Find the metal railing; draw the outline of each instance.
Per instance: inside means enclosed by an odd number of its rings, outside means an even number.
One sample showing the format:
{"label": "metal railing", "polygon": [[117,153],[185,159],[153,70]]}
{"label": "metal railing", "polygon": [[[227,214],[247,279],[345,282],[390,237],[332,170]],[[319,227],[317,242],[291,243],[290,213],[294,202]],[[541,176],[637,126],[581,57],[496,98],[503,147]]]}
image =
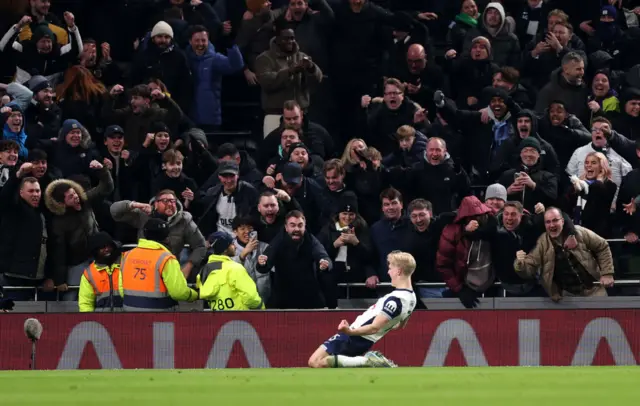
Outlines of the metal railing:
{"label": "metal railing", "polygon": [[[38,302],[38,292],[44,290],[42,286],[37,287],[29,286],[3,286],[5,291],[15,290],[34,290],[34,300]],[[354,282],[350,283],[339,283],[336,285],[340,288],[346,288],[346,298],[350,299],[350,292],[352,288],[367,288],[366,283],[358,282]],[[446,288],[446,283],[442,282],[420,282],[415,284],[416,287],[435,288]],[[626,279],[622,279],[620,280],[616,280],[614,284],[616,286],[640,286],[640,280]],[[609,243],[626,243],[625,238],[615,238],[605,240]],[[392,287],[390,282],[381,282],[376,285],[376,288],[383,288]],[[136,247],[136,244],[126,244],[122,247],[126,249],[131,249]],[[68,286],[69,291],[79,290],[79,286]],[[60,302],[60,295],[66,292],[56,292],[56,300]],[[498,281],[493,283],[492,287],[498,287],[503,285]],[[503,289],[502,293],[505,298],[507,292]],[[195,288],[195,284],[189,284],[190,287]],[[599,280],[593,283],[599,285]],[[185,248],[189,248],[189,245],[185,245]],[[485,297],[484,292],[481,297]],[[46,292],[49,293],[55,293],[53,292]]]}

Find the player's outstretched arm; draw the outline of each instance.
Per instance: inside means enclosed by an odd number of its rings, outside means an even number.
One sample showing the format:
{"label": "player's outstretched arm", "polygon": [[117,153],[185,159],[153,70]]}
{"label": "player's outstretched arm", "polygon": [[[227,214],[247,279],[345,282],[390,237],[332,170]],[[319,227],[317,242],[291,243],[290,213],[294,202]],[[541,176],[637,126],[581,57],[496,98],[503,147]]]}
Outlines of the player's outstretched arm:
{"label": "player's outstretched arm", "polygon": [[350,336],[364,336],[374,334],[380,331],[386,324],[390,319],[387,315],[383,313],[376,316],[372,323],[368,325],[359,327],[354,329],[351,329],[347,321],[343,320],[340,324],[338,330],[343,333]]}

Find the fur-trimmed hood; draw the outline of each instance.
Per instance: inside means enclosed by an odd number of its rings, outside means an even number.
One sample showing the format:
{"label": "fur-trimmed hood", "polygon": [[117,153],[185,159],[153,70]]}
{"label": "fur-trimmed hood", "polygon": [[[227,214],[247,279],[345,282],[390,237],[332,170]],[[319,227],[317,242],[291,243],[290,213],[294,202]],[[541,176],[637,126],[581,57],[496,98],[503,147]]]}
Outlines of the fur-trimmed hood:
{"label": "fur-trimmed hood", "polygon": [[[87,129],[83,125],[80,129],[82,134],[81,141],[78,148],[86,149],[90,149],[92,141],[91,136]],[[67,133],[63,133],[65,129],[61,128],[58,134],[58,142],[62,144],[66,144],[66,137]]]}
{"label": "fur-trimmed hood", "polygon": [[57,216],[61,216],[65,214],[67,209],[64,202],[59,202],[54,199],[52,195],[54,188],[61,184],[67,184],[74,189],[80,198],[82,205],[88,200],[87,194],[84,188],[79,184],[73,181],[66,179],[60,179],[52,182],[47,186],[44,197],[46,206],[50,212]]}

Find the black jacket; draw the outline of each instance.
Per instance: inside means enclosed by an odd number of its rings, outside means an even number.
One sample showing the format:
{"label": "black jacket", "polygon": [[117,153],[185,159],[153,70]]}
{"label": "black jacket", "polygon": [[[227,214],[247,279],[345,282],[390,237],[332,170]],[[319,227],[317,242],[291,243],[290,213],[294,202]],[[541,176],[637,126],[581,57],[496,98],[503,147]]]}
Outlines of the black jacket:
{"label": "black jacket", "polygon": [[418,108],[415,103],[405,96],[404,100],[398,109],[394,110],[389,109],[384,102],[372,102],[367,109],[364,110],[366,115],[366,124],[362,137],[369,146],[372,146],[379,150],[383,156],[394,151],[398,142],[395,135],[398,128],[404,125],[410,125],[415,127],[414,122],[414,116]]}
{"label": "black jacket", "polygon": [[624,177],[620,186],[616,206],[616,212],[618,223],[622,225],[622,232],[624,233],[633,232],[640,236],[640,211],[638,211],[636,202],[636,212],[631,216],[624,212],[624,205],[628,204],[633,200],[640,196],[640,169],[634,169]]}
{"label": "black jacket", "polygon": [[545,110],[545,115],[540,121],[539,135],[545,140],[552,145],[557,155],[561,169],[566,167],[574,151],[579,148],[591,142],[591,133],[575,116],[570,115],[563,124],[556,126],[552,125],[549,119],[548,110]]}
{"label": "black jacket", "polygon": [[423,232],[418,231],[412,224],[407,232],[407,246],[409,251],[414,257],[416,261],[416,269],[412,277],[413,282],[442,282],[442,275],[435,270],[435,260],[439,242],[442,231],[446,225],[450,224],[455,218],[455,213],[443,213],[442,215],[432,218],[429,227]]}
{"label": "black jacket", "polygon": [[140,51],[134,60],[132,68],[131,80],[133,84],[146,83],[149,79],[154,78],[162,80],[173,98],[183,111],[190,111],[190,106],[192,101],[193,83],[191,72],[185,54],[179,49],[172,44],[167,50],[162,50],[150,42],[145,50]]}
{"label": "black jacket", "polygon": [[16,178],[16,174],[12,173],[10,178],[0,192],[0,204],[2,208],[0,232],[0,256],[2,260],[0,264],[0,273],[7,273],[32,279],[36,277],[41,253],[41,247],[45,222],[42,207],[34,208],[27,204],[18,194],[20,180]]}
{"label": "black jacket", "polygon": [[[271,242],[263,254],[269,258],[265,266],[256,265],[256,271],[263,273],[270,272],[271,268],[275,267],[273,286],[273,307],[281,309],[315,309],[325,307],[325,300],[322,288],[323,272],[331,272],[331,261],[325,249],[315,236],[306,231],[301,243],[294,242],[284,230]],[[330,265],[328,270],[323,271],[319,270],[319,262],[323,259],[329,261]]]}
{"label": "black jacket", "polygon": [[581,85],[573,85],[567,82],[562,73],[562,69],[560,68],[551,73],[550,82],[545,85],[539,93],[535,109],[538,112],[542,112],[549,107],[552,101],[558,100],[564,103],[568,112],[576,116],[584,123],[589,123],[590,111],[588,108],[587,101],[590,91],[583,82]]}
{"label": "black jacket", "polygon": [[558,195],[558,179],[556,175],[540,169],[539,164],[531,168],[526,168],[522,167],[515,169],[511,169],[503,173],[498,182],[507,188],[515,181],[515,174],[518,172],[527,172],[532,180],[536,185],[534,190],[527,187],[521,192],[514,193],[508,195],[508,200],[521,202],[525,209],[531,212],[535,212],[535,204],[542,203],[547,207],[555,203]]}
{"label": "black jacket", "polygon": [[[354,226],[355,234],[359,241],[358,246],[346,245],[347,249],[347,260],[344,274],[340,275],[335,275],[338,282],[364,282],[367,277],[367,268],[371,266],[373,250],[368,226],[364,223]],[[318,235],[318,239],[325,249],[329,257],[334,263],[334,270],[338,269],[336,265],[335,259],[339,252],[339,248],[335,248],[334,243],[341,235],[341,231],[338,231],[334,222],[327,223]]]}
{"label": "black jacket", "polygon": [[[192,213],[198,216],[197,224],[203,235],[208,236],[217,230],[218,214],[216,208],[219,199],[223,191],[223,185],[220,184],[206,191],[202,191],[203,195],[196,195],[196,200],[193,207]],[[257,205],[258,199],[258,192],[253,186],[243,181],[239,181],[236,191],[232,194],[236,207],[236,216],[247,216],[251,214],[253,208]]]}
{"label": "black jacket", "polygon": [[32,101],[25,112],[25,130],[28,135],[26,143],[29,149],[39,148],[39,140],[48,140],[57,137],[61,126],[61,120],[62,112],[59,106],[55,102],[48,108],[32,99]]}

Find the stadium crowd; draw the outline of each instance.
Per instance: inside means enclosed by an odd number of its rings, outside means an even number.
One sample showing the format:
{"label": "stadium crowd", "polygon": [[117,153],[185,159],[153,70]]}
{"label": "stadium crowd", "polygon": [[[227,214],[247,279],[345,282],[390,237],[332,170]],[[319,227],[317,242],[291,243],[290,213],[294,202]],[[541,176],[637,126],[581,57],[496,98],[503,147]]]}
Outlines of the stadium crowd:
{"label": "stadium crowd", "polygon": [[[6,289],[10,286],[43,287],[41,295],[79,301],[81,311],[102,306],[94,276],[126,267],[128,244],[169,252],[178,261],[163,272],[164,294],[174,300],[194,301],[199,295],[186,285],[190,281],[212,298],[219,289],[246,289],[246,308],[335,308],[342,293],[338,283],[365,283],[366,287],[350,290],[351,297],[374,297],[385,291],[378,284],[388,281],[386,257],[395,249],[412,253],[418,263],[413,282],[444,282],[446,287],[415,287],[422,298],[457,297],[467,308],[475,307],[481,294],[515,296],[604,296],[616,280],[639,275],[635,262],[640,231],[640,72],[640,0],[455,0],[139,0],[97,1],[29,0],[7,2],[0,14],[0,84],[3,131],[0,140],[0,271],[5,299],[32,300],[34,291]],[[223,269],[225,279],[205,288],[208,277]],[[637,287],[608,292],[636,295]],[[211,308],[224,308],[224,300],[211,300]],[[625,244],[607,244],[612,237],[626,240]]]}

